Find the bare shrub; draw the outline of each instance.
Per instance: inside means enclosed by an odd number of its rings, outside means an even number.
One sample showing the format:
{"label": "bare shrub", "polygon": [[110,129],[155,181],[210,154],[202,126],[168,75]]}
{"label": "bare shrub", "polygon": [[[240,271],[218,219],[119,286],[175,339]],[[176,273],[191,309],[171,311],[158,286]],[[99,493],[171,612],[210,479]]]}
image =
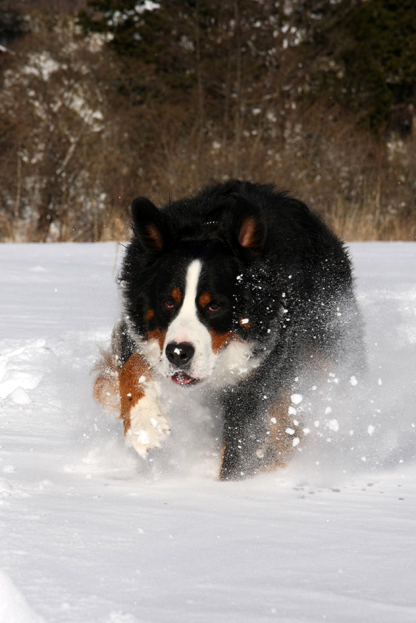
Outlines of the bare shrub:
{"label": "bare shrub", "polygon": [[[186,41],[186,89],[182,90],[148,61],[113,55],[100,32],[83,37],[73,17],[37,12],[30,15],[28,34],[13,43],[10,53],[0,55],[0,71],[3,78],[0,96],[0,240],[24,241],[81,241],[121,239],[129,236],[129,204],[136,195],[146,195],[159,204],[196,192],[203,185],[235,177],[256,182],[271,182],[299,197],[320,213],[339,235],[346,240],[416,239],[416,165],[415,136],[390,133],[384,141],[357,127],[356,120],[348,111],[326,101],[313,104],[296,97],[296,73],[300,58],[285,45],[288,29],[274,30],[278,19],[268,22],[261,44],[251,35],[250,22],[238,2],[232,2],[218,24],[222,34],[216,52],[217,31],[213,28],[207,32],[212,58],[204,57],[206,46],[198,45],[197,12],[191,13],[188,35],[196,41]],[[176,3],[170,4],[174,24]]]}
{"label": "bare shrub", "polygon": [[367,132],[357,132],[353,122],[344,116],[337,116],[337,111],[316,107],[299,111],[295,109],[282,120],[279,111],[268,106],[258,118],[256,127],[249,118],[245,119],[239,143],[238,169],[235,168],[235,136],[227,136],[221,126],[194,135],[185,132],[182,124],[159,127],[158,147],[154,152],[139,186],[140,194],[147,194],[160,204],[194,192],[207,183],[222,181],[234,176],[260,183],[275,183],[278,189],[287,190],[301,198],[320,214],[344,240],[414,239],[416,231],[415,194],[416,184],[414,138],[405,140],[393,137],[386,147]]}
{"label": "bare shrub", "polygon": [[11,237],[15,240],[32,240],[36,241],[101,239],[104,234],[104,224],[107,223],[106,235],[112,237],[113,231],[108,231],[108,215],[111,202],[107,196],[108,174],[117,159],[118,143],[116,122],[108,120],[108,104],[101,78],[105,70],[97,53],[100,48],[97,36],[81,40],[72,20],[58,18],[49,20],[39,17],[32,26],[33,35],[19,42],[3,74],[3,87],[0,92],[1,132],[5,147],[0,156],[0,165],[3,238]]}

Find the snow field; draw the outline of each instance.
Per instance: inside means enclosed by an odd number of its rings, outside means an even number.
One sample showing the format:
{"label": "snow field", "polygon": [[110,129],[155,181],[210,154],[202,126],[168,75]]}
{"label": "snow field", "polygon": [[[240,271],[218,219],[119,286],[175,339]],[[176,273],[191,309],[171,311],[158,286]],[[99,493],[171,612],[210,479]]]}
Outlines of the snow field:
{"label": "snow field", "polygon": [[172,394],[172,431],[163,453],[153,452],[146,463],[124,446],[121,422],[103,414],[91,398],[91,371],[99,346],[106,346],[118,314],[115,264],[121,259],[115,245],[1,245],[0,250],[0,321],[0,569],[0,623],[57,622],[89,623],[117,623],[195,621],[364,622],[407,623],[416,620],[415,576],[416,445],[416,244],[392,243],[351,244],[359,300],[365,319],[369,366],[368,378],[352,377],[348,383],[348,401],[337,399],[338,379],[332,374],[319,386],[303,386],[294,390],[290,414],[305,427],[305,442],[297,443],[294,435],[295,459],[287,469],[239,483],[217,483],[219,422],[191,401],[183,401],[182,387]]}

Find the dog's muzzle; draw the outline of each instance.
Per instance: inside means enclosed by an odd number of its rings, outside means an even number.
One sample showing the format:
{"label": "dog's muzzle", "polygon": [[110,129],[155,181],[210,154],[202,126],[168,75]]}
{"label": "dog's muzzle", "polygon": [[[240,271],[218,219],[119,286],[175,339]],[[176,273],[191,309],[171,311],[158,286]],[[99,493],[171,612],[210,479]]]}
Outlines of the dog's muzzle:
{"label": "dog's muzzle", "polygon": [[184,386],[194,385],[200,382],[200,379],[191,376],[184,371],[189,369],[192,359],[195,353],[195,350],[192,344],[187,342],[175,343],[177,342],[171,342],[166,346],[165,351],[166,357],[174,370],[174,372],[171,377],[172,381],[179,385]]}

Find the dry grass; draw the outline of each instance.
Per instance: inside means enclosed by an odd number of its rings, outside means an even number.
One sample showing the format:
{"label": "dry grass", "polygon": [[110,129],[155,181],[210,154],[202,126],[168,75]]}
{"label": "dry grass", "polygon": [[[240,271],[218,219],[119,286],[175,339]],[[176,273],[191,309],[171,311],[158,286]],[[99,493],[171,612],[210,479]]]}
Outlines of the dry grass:
{"label": "dry grass", "polygon": [[[258,87],[239,101],[229,98],[225,115],[217,101],[218,108],[210,117],[207,103],[204,118],[198,111],[198,93],[191,93],[182,103],[154,100],[138,104],[119,94],[115,77],[120,69],[117,60],[102,48],[99,54],[70,27],[70,22],[58,20],[55,30],[47,28],[40,22],[34,35],[16,45],[17,54],[0,60],[5,82],[0,94],[0,241],[96,241],[125,239],[129,234],[129,205],[135,196],[146,195],[158,205],[194,193],[206,184],[236,178],[261,183],[271,183],[306,202],[345,240],[416,240],[416,138],[395,135],[376,139],[358,128],[346,111],[324,103],[315,106],[299,105],[284,94],[282,77],[272,85],[275,95],[272,99]],[[41,57],[45,49],[60,65],[46,80],[31,65],[28,72],[24,64]],[[90,116],[78,111],[75,101],[83,101]]]}
{"label": "dry grass", "polygon": [[313,110],[286,120],[284,127],[273,135],[266,129],[253,134],[247,130],[240,138],[237,159],[235,137],[224,140],[224,133],[220,129],[192,136],[165,132],[145,174],[141,176],[135,193],[147,195],[158,205],[193,193],[207,183],[220,182],[232,177],[263,183],[274,183],[278,189],[286,190],[303,200],[319,213],[333,230],[344,240],[416,240],[416,208],[415,204],[416,172],[415,140],[409,136],[406,141],[394,135],[385,146],[368,135],[357,132],[352,123],[341,121],[328,122],[323,110]]}

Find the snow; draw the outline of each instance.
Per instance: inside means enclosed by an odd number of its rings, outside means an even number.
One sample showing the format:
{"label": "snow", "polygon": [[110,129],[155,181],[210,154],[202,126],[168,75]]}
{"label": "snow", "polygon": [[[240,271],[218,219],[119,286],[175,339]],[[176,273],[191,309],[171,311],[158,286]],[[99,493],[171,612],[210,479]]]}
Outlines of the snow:
{"label": "snow", "polygon": [[[294,415],[309,434],[295,447],[295,460],[284,470],[237,483],[216,481],[219,459],[215,449],[215,427],[206,412],[181,404],[163,453],[153,450],[147,463],[123,443],[121,422],[102,413],[92,400],[90,371],[100,346],[106,345],[119,312],[115,281],[121,250],[113,243],[94,245],[0,245],[0,533],[0,623],[101,623],[250,622],[413,623],[416,619],[416,427],[416,243],[357,243],[351,245],[359,299],[365,318],[369,365],[368,377],[347,382],[354,397],[345,405],[318,399],[319,386],[293,393]],[[338,387],[333,376],[327,379],[329,392]]]}
{"label": "snow", "polygon": [[42,619],[35,614],[29,607],[23,597],[19,592],[11,581],[4,573],[0,571],[0,620],[9,623],[42,623]]}
{"label": "snow", "polygon": [[40,53],[30,53],[28,56],[28,63],[23,68],[23,73],[39,77],[47,82],[52,74],[59,70],[59,65],[52,57],[49,51],[44,51]]}

